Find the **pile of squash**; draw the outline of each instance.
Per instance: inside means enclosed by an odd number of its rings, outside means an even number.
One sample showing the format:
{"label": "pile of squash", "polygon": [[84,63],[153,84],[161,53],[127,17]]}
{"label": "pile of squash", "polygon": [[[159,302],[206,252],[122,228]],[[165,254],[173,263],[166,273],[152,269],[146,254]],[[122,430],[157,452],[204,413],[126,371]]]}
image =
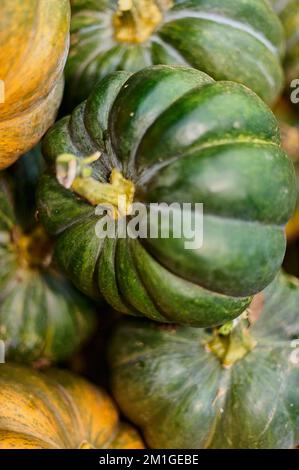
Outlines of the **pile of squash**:
{"label": "pile of squash", "polygon": [[[298,204],[298,183],[293,161],[299,161],[299,104],[291,102],[292,91],[299,86],[299,0],[0,0],[0,449],[207,449],[290,449],[299,446],[299,279],[299,264],[282,270],[286,249],[299,250],[299,214],[290,221]],[[202,246],[193,246],[184,231],[177,237],[175,222],[168,237],[163,237],[163,216],[154,220],[144,236],[123,236],[120,227],[127,229],[134,220],[133,204],[146,206],[189,204],[191,221],[196,226],[195,204],[203,203]],[[120,223],[112,236],[97,229],[106,220]]]}

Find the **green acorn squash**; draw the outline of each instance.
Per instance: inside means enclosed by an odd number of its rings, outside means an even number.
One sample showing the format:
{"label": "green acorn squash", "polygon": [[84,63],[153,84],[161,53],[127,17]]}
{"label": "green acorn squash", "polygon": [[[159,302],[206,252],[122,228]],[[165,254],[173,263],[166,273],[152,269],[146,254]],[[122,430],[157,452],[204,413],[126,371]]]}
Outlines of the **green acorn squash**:
{"label": "green acorn squash", "polygon": [[0,288],[1,292],[0,305],[0,338],[5,344],[6,359],[24,362],[37,362],[42,364],[64,360],[70,357],[93,330],[95,321],[92,305],[67,282],[51,263],[52,251],[52,242],[46,234],[41,225],[37,224],[34,218],[34,192],[41,162],[40,153],[36,149],[21,159],[13,169],[13,177],[6,172],[0,173]]}
{"label": "green acorn squash", "polygon": [[6,364],[0,366],[0,449],[140,449],[144,448],[142,441],[136,431],[128,424],[120,422],[116,407],[104,390],[95,387],[83,379],[68,372],[54,369],[43,373],[38,372],[20,365]]}
{"label": "green acorn squash", "polygon": [[110,361],[113,393],[124,414],[143,431],[147,445],[153,448],[193,448],[258,449],[262,448],[277,449],[294,448],[299,442],[299,287],[298,280],[281,275],[262,293],[258,295],[250,312],[255,319],[248,328],[248,320],[242,319],[231,329],[227,326],[213,331],[180,326],[160,325],[139,320],[126,320],[119,325],[110,344]]}
{"label": "green acorn squash", "polygon": [[284,49],[283,29],[266,0],[132,0],[72,0],[71,46],[66,69],[66,92],[69,107],[86,99],[97,81],[115,70],[137,71],[147,66],[157,64],[173,64],[190,65],[207,73],[217,80],[231,80],[245,84],[268,102],[273,102],[278,96],[283,84],[281,61]]}
{"label": "green acorn squash", "polygon": [[286,41],[287,46],[286,51],[285,63],[284,63],[287,82],[288,86],[292,81],[294,79],[299,79],[299,0],[271,0],[275,9],[279,15],[285,31]]}
{"label": "green acorn squash", "polygon": [[[117,310],[124,313],[144,315],[154,320],[184,323],[200,326],[218,325],[240,314],[250,302],[250,296],[261,290],[273,280],[281,264],[285,250],[284,226],[292,212],[296,197],[294,168],[279,145],[280,139],[276,120],[265,104],[252,92],[241,85],[229,82],[216,82],[205,74],[191,68],[168,66],[154,66],[131,75],[127,72],[117,72],[103,79],[86,102],[79,106],[72,115],[61,120],[48,133],[42,145],[51,170],[41,178],[38,193],[38,204],[40,219],[50,233],[57,235],[56,259],[63,270],[76,286],[91,297],[101,296]],[[166,240],[161,233],[161,219],[157,222],[158,238],[136,239],[95,235],[99,217],[95,213],[95,205],[115,199],[118,194],[125,195],[126,201],[149,203],[204,203],[203,245],[201,249],[185,249],[186,237],[175,238],[173,233]],[[81,157],[93,154],[88,160]],[[67,167],[62,172],[63,160]]]}

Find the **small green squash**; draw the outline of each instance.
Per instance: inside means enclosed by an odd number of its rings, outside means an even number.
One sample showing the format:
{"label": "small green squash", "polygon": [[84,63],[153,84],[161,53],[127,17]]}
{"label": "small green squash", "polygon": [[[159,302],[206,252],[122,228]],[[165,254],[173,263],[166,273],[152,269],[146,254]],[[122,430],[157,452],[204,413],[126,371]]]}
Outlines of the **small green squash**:
{"label": "small green squash", "polygon": [[70,53],[66,68],[66,92],[69,106],[77,104],[86,99],[97,81],[115,70],[137,71],[147,66],[157,64],[173,64],[190,65],[207,73],[217,80],[230,80],[242,83],[253,90],[269,103],[275,101],[279,94],[283,84],[281,61],[284,49],[283,31],[277,17],[265,0],[112,0],[72,0],[71,41]]}
{"label": "small green squash", "polygon": [[281,274],[263,293],[258,295],[250,310],[251,325],[243,318],[230,330],[228,326],[212,331],[180,326],[160,325],[139,320],[126,320],[119,325],[110,344],[110,361],[113,393],[123,413],[142,430],[148,446],[154,448],[175,448],[194,449],[213,448],[236,449],[289,449],[299,444],[299,287],[298,280]]}
{"label": "small green squash", "polygon": [[279,15],[283,25],[285,32],[287,49],[286,53],[285,64],[284,62],[287,84],[289,85],[293,79],[299,79],[299,0],[271,0],[275,9]]}
{"label": "small green squash", "polygon": [[[127,72],[117,72],[105,78],[95,89],[89,99],[77,108],[72,115],[61,120],[48,133],[43,144],[43,152],[49,164],[49,171],[40,180],[38,198],[40,220],[49,232],[56,235],[56,261],[76,286],[91,297],[102,297],[118,311],[129,314],[143,315],[157,321],[185,323],[196,326],[208,326],[220,324],[239,315],[250,302],[250,296],[260,291],[273,280],[282,262],[285,250],[284,226],[293,211],[296,195],[294,170],[292,164],[280,147],[279,131],[273,114],[261,100],[244,86],[230,82],[216,82],[205,74],[194,69],[176,66],[154,66],[131,75]],[[95,234],[101,217],[95,213],[96,205],[108,203],[110,194],[126,196],[134,202],[153,203],[204,203],[203,248],[185,249],[186,236],[163,238],[158,220],[155,226],[158,230],[158,238],[106,237]],[[93,154],[87,161],[82,157]],[[63,161],[67,167],[61,172]]]}
{"label": "small green squash", "polygon": [[89,301],[76,291],[54,267],[51,263],[52,253],[52,242],[46,234],[42,226],[36,223],[34,216],[34,193],[41,163],[40,153],[36,149],[21,159],[13,169],[14,175],[2,172],[0,176],[0,289],[1,293],[0,304],[0,338],[5,344],[6,360],[14,360],[22,362],[36,362],[43,364],[68,359],[93,330],[95,323],[93,308]]}

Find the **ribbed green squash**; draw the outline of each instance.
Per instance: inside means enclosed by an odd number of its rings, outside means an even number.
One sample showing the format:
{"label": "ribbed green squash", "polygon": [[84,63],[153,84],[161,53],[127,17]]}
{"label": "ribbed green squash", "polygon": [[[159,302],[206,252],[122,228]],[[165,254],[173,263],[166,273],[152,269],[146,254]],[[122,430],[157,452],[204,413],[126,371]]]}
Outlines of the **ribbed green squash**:
{"label": "ribbed green squash", "polygon": [[299,0],[271,0],[275,9],[279,15],[285,30],[287,50],[285,61],[285,68],[287,83],[288,85],[294,79],[299,79]]}
{"label": "ribbed green squash", "polygon": [[52,243],[41,226],[37,224],[33,216],[35,210],[34,203],[34,191],[41,161],[37,150],[21,159],[15,167],[13,181],[8,173],[1,172],[0,178],[0,337],[5,343],[6,360],[16,360],[22,362],[34,362],[45,363],[59,361],[69,358],[92,331],[95,325],[94,313],[91,304],[68,283],[54,268],[51,264]]}
{"label": "ribbed green squash", "polygon": [[[85,189],[64,188],[51,171],[42,177],[39,187],[38,202],[40,217],[47,230],[57,235],[56,260],[79,289],[93,297],[101,296],[117,310],[124,313],[144,315],[154,320],[184,323],[200,326],[216,325],[239,315],[250,302],[249,296],[261,290],[273,280],[281,264],[285,250],[284,225],[292,213],[296,196],[293,166],[279,145],[280,139],[276,120],[264,103],[253,93],[243,86],[229,82],[215,82],[205,74],[191,68],[164,66],[155,66],[131,75],[126,72],[117,72],[106,78],[98,85],[88,100],[78,107],[71,116],[63,119],[51,129],[44,140],[43,151],[51,167],[61,153],[75,154],[82,164],[82,157],[100,151],[102,156],[92,164],[92,178],[76,178]],[[95,230],[99,217],[95,215],[95,204],[99,202],[97,189],[91,191],[91,186],[98,185],[97,181],[108,182],[115,167],[135,186],[134,202],[204,203],[203,242],[202,249],[185,249],[185,237],[127,239],[97,238]]]}
{"label": "ribbed green squash", "polygon": [[210,448],[255,449],[259,448],[282,449],[292,448],[299,444],[299,339],[299,317],[298,313],[299,297],[299,280],[281,275],[256,299],[257,305],[252,310],[259,319],[244,330],[241,321],[227,336],[224,329],[214,331],[178,326],[159,325],[139,320],[126,320],[119,325],[110,344],[110,359],[113,393],[124,414],[142,429],[148,446],[155,448]]}
{"label": "ribbed green squash", "polygon": [[72,0],[71,47],[66,69],[66,92],[69,105],[78,104],[89,95],[95,83],[106,75],[116,70],[136,71],[153,64],[173,64],[190,65],[207,73],[217,80],[231,80],[245,84],[268,102],[273,102],[278,96],[283,84],[281,61],[284,49],[283,29],[266,0],[119,0]]}

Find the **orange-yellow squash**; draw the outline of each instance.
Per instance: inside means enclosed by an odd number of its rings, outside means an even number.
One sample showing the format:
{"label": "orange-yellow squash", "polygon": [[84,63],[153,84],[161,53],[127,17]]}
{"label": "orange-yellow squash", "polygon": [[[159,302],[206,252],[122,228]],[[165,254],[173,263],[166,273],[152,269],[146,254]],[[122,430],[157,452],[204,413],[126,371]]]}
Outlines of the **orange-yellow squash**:
{"label": "orange-yellow squash", "polygon": [[70,8],[69,0],[1,0],[0,11],[0,169],[7,167],[36,144],[53,122],[62,97],[63,87],[63,81],[62,74],[68,51],[69,41]]}
{"label": "orange-yellow squash", "polygon": [[136,431],[128,425],[120,423],[115,405],[103,390],[97,388],[84,380],[65,371],[51,370],[46,373],[41,373],[19,365],[6,364],[0,366],[0,449],[89,449],[93,448],[126,449],[132,449],[143,448],[143,444]]}

